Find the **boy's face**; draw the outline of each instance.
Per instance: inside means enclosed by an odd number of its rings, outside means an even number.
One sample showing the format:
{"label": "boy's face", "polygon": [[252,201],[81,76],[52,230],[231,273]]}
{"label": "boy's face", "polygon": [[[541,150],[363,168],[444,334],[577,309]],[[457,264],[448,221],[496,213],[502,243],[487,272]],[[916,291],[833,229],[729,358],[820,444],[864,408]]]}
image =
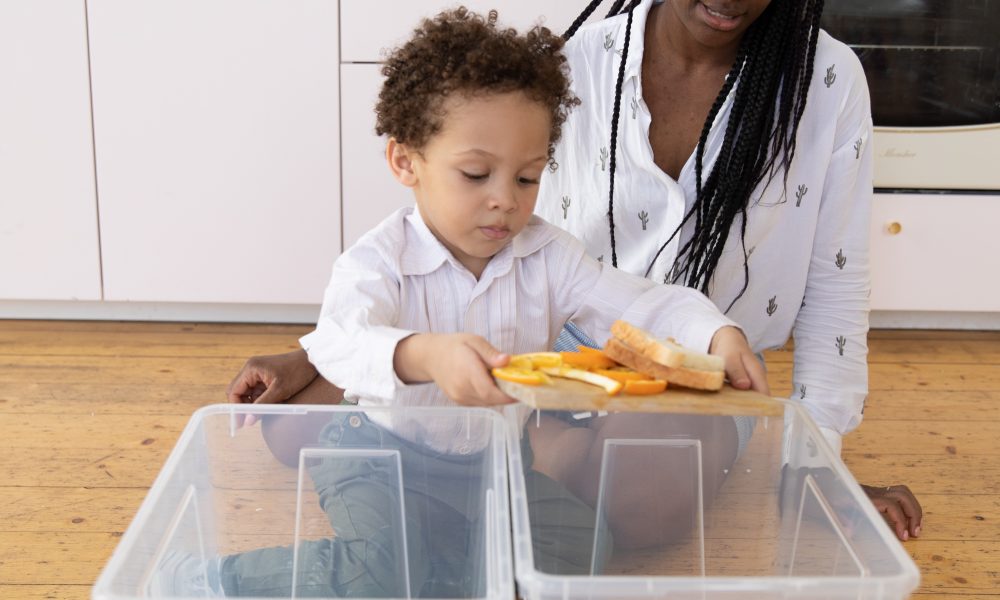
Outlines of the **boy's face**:
{"label": "boy's face", "polygon": [[[429,228],[460,262],[478,278],[491,258],[512,240],[526,225],[534,210],[540,177],[547,163],[551,117],[547,108],[519,92],[470,97],[458,94],[444,100],[442,129],[428,141],[420,153],[398,145],[394,150],[406,153],[409,164],[408,180],[392,166],[397,178],[413,188],[420,211]],[[389,149],[390,164],[394,162],[392,140]]]}

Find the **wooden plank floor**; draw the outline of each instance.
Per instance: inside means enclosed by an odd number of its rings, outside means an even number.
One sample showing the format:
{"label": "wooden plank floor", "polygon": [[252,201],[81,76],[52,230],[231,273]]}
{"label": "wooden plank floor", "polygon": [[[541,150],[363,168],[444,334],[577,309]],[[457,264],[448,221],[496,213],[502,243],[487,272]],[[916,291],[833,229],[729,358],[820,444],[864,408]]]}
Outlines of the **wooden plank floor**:
{"label": "wooden plank floor", "polygon": [[[135,512],[192,411],[205,404],[224,401],[223,389],[247,356],[296,349],[296,338],[308,329],[300,326],[20,321],[0,321],[0,546],[0,598],[89,598],[89,589]],[[877,331],[871,334],[871,393],[863,425],[845,440],[844,457],[859,481],[874,483],[908,482],[923,502],[926,516],[922,538],[904,544],[922,571],[922,585],[916,598],[1000,599],[1000,332]],[[773,389],[781,395],[790,391],[790,352],[770,352],[767,357]]]}

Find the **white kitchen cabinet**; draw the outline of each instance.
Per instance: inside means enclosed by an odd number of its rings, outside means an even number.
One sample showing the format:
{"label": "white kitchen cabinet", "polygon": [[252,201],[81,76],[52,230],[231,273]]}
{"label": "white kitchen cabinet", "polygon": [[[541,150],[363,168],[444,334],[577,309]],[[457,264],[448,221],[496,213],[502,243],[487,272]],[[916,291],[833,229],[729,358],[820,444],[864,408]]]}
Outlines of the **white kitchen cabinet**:
{"label": "white kitchen cabinet", "polygon": [[412,205],[414,201],[412,191],[395,180],[390,171],[385,158],[385,140],[374,133],[375,119],[374,107],[382,81],[379,64],[343,64],[341,68],[342,97],[343,173],[342,199],[344,227],[344,248],[349,247],[362,235],[399,207]]}
{"label": "white kitchen cabinet", "polygon": [[[588,3],[581,0],[507,0],[498,3],[494,0],[465,0],[461,2],[446,0],[415,1],[411,0],[383,0],[374,4],[371,0],[341,0],[341,16],[343,25],[341,35],[342,60],[346,62],[374,62],[383,60],[383,51],[405,42],[411,32],[419,23],[421,18],[431,17],[443,10],[462,5],[475,12],[485,15],[492,9],[497,8],[500,24],[523,31],[536,24],[541,24],[561,35]],[[589,21],[597,20],[603,17],[611,7],[611,2],[606,2],[596,10]]]}
{"label": "white kitchen cabinet", "polygon": [[893,311],[959,311],[1000,312],[1000,238],[997,233],[997,225],[1000,221],[1000,196],[976,194],[961,195],[917,194],[876,194],[874,202],[871,229],[872,310]]}
{"label": "white kitchen cabinet", "polygon": [[341,247],[340,201],[338,4],[337,0],[89,0],[89,16],[92,83],[105,299],[121,301],[319,304],[333,262]]}
{"label": "white kitchen cabinet", "polygon": [[84,0],[5,0],[0,3],[0,203],[0,300],[96,300],[101,298],[101,283],[88,74],[85,5]]}

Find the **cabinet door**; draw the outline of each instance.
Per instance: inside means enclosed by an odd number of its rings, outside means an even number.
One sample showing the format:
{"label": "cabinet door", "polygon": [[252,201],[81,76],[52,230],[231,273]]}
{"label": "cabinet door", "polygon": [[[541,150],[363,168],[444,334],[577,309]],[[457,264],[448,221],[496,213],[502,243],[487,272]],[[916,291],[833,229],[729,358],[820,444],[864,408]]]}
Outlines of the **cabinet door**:
{"label": "cabinet door", "polygon": [[400,207],[412,205],[414,201],[412,191],[395,180],[390,171],[385,158],[385,140],[375,134],[375,103],[383,79],[378,64],[343,64],[341,68],[341,80],[344,93],[342,98],[343,170],[343,190],[344,248],[348,247],[392,212]]}
{"label": "cabinet door", "polygon": [[0,299],[35,300],[96,300],[101,298],[99,253],[87,57],[84,0],[6,0],[0,3],[0,212]]}
{"label": "cabinet door", "polygon": [[291,303],[319,303],[341,240],[339,163],[338,2],[329,0],[89,0],[89,14],[97,168],[106,300],[148,301]]}
{"label": "cabinet door", "polygon": [[881,194],[875,197],[873,209],[871,258],[872,278],[872,310],[1000,312],[1000,238],[997,234],[997,225],[1000,221],[1000,197],[985,195]]}
{"label": "cabinet door", "polygon": [[[582,0],[506,0],[500,3],[493,0],[466,0],[460,3],[449,0],[434,0],[415,2],[411,0],[383,0],[375,4],[370,0],[341,0],[342,34],[342,49],[344,62],[370,62],[382,60],[382,52],[405,41],[422,18],[431,17],[441,11],[461,4],[478,13],[486,14],[495,7],[498,11],[500,23],[522,31],[533,25],[540,23],[561,35],[588,3]],[[612,3],[606,2],[594,12],[590,21],[604,17]]]}

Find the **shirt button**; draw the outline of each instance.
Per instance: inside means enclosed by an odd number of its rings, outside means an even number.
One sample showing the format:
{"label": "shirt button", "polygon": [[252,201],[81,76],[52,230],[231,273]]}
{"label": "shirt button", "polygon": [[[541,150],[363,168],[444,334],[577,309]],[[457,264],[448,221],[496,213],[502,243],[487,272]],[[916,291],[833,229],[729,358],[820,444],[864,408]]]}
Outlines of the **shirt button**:
{"label": "shirt button", "polygon": [[350,416],[348,421],[351,427],[356,428],[361,427],[361,417],[355,415]]}

